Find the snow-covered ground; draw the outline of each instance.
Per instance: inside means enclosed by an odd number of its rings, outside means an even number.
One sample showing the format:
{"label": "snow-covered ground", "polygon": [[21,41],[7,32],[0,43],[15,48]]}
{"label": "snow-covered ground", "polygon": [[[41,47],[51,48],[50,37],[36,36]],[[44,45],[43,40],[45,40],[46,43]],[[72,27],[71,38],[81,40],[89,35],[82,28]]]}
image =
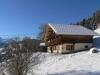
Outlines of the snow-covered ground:
{"label": "snow-covered ground", "polygon": [[[58,55],[46,53],[44,53],[45,57],[45,60],[40,64],[34,67],[33,70],[36,74],[34,75],[100,75],[100,53],[95,53],[90,55],[88,52],[89,51],[83,51],[85,52],[80,52],[72,54]],[[43,54],[42,55],[43,57]]]}

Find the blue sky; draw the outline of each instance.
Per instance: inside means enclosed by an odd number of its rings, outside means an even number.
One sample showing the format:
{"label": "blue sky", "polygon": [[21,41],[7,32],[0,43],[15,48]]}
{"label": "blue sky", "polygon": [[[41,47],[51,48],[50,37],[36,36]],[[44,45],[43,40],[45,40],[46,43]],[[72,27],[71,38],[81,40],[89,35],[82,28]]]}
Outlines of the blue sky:
{"label": "blue sky", "polygon": [[54,23],[67,24],[74,23],[88,17],[92,15],[93,12],[99,9],[100,9],[100,0],[0,0],[0,36],[4,38],[8,38],[16,36],[20,36],[22,37],[27,36],[36,37],[39,32],[39,27],[41,24],[48,23]]}

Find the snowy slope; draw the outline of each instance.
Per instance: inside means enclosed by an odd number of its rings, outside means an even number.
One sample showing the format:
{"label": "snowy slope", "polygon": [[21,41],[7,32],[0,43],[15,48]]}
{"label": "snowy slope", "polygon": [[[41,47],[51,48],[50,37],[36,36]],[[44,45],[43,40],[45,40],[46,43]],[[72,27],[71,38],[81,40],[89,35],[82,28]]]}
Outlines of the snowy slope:
{"label": "snowy slope", "polygon": [[[45,57],[46,56],[44,61],[40,64],[36,66],[34,66],[36,67],[32,69],[35,73],[35,75],[100,75],[100,53],[96,53],[91,55],[87,53],[89,52],[85,51],[84,52],[80,52],[72,54],[58,55],[46,53],[44,53]],[[43,57],[43,53],[42,56]],[[31,75],[30,73],[29,75]]]}

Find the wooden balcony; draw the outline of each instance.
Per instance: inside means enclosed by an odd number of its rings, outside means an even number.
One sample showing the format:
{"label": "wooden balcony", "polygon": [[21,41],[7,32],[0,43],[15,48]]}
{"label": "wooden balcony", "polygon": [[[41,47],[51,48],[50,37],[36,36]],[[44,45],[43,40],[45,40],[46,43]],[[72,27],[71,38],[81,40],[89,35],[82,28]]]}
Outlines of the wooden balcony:
{"label": "wooden balcony", "polygon": [[50,41],[46,43],[47,46],[51,46],[65,43],[92,43],[93,41],[92,39],[85,37],[87,38],[80,38],[82,37],[79,38],[75,37],[77,38],[72,37],[74,38],[70,37],[71,38],[63,37],[60,37],[52,39]]}
{"label": "wooden balcony", "polygon": [[62,39],[58,38],[54,39],[49,41],[51,42],[47,42],[46,45],[48,46],[60,44],[62,41]]}

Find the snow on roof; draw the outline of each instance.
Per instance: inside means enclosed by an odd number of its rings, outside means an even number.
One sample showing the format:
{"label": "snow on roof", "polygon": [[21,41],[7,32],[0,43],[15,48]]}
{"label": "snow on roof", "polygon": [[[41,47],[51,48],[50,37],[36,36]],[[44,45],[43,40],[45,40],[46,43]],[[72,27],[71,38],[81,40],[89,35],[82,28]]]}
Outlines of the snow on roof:
{"label": "snow on roof", "polygon": [[48,24],[56,34],[61,35],[93,35],[98,36],[99,34],[91,30],[84,27],[80,25],[70,25],[56,24]]}

